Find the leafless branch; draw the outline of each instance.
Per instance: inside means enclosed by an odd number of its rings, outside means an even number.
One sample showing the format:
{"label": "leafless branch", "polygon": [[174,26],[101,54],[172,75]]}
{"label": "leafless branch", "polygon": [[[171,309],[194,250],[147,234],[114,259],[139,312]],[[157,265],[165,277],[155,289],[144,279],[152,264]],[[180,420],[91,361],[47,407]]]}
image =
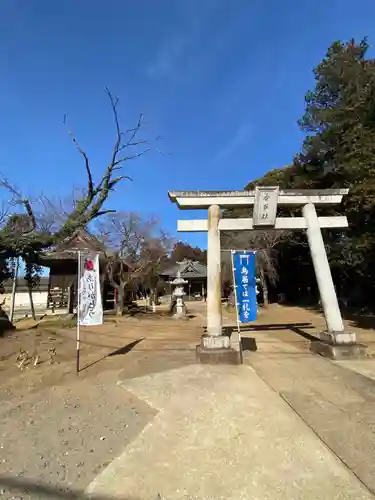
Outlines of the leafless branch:
{"label": "leafless branch", "polygon": [[[93,179],[90,164],[89,159],[86,153],[82,148],[73,134],[72,131],[67,128],[67,131],[79,153],[83,156],[85,164],[85,168],[87,173],[88,181],[88,192],[89,194],[93,194],[94,188]],[[67,126],[67,122],[66,115],[65,113],[63,122],[65,126]]]}
{"label": "leafless branch", "polygon": [[116,160],[117,155],[120,150],[122,138],[122,133],[120,127],[118,114],[117,107],[119,102],[119,98],[114,98],[112,94],[106,86],[105,90],[109,98],[115,122],[116,128],[116,137],[115,144],[113,150],[112,160],[110,165],[113,169],[113,166]]}
{"label": "leafless branch", "polygon": [[117,159],[114,164],[114,167],[116,167],[120,164],[126,161],[134,159],[144,155],[145,154],[151,150],[151,148],[146,148],[146,149],[140,152]]}
{"label": "leafless branch", "polygon": [[111,172],[119,165],[127,161],[141,156],[151,150],[149,148],[137,153],[118,158],[120,152],[131,147],[147,144],[147,141],[143,140],[136,140],[136,137],[142,127],[144,117],[143,113],[140,114],[136,125],[134,128],[126,130],[126,133],[130,135],[127,141],[123,142],[124,133],[121,130],[117,107],[118,109],[119,98],[114,98],[110,91],[106,86],[105,90],[109,98],[116,127],[116,139],[113,150],[112,159],[109,168]]}
{"label": "leafless branch", "polygon": [[110,281],[119,293],[123,293],[124,289],[131,284],[135,284],[148,279],[157,274],[157,270],[162,260],[166,258],[170,249],[167,235],[159,229],[159,225],[155,219],[145,220],[139,215],[133,212],[117,214],[102,217],[96,224],[96,232],[114,252],[108,258],[107,272]]}
{"label": "leafless branch", "polygon": [[135,127],[126,131],[126,132],[131,134],[128,140],[120,149],[124,149],[130,146],[131,146],[135,139],[135,138],[142,127],[144,118],[144,114],[142,112],[139,116],[138,121]]}
{"label": "leafless branch", "polygon": [[[45,248],[70,235],[78,228],[85,227],[93,220],[114,212],[104,206],[112,190],[123,180],[132,180],[129,176],[121,172],[123,166],[126,161],[138,158],[147,153],[151,148],[147,146],[147,141],[137,136],[143,125],[143,114],[139,115],[135,127],[122,131],[119,118],[118,109],[119,100],[106,87],[105,91],[109,99],[115,125],[115,140],[110,155],[109,161],[97,182],[94,178],[88,155],[72,131],[67,128],[68,133],[75,147],[84,160],[87,177],[87,188],[80,196],[74,197],[73,203],[68,209],[62,201],[55,203],[43,196],[35,203],[25,197],[3,176],[0,180],[0,186],[7,190],[11,196],[8,206],[21,205],[25,208],[26,215],[21,215],[17,213],[8,216],[0,214],[0,231],[2,223],[8,231],[0,232],[1,244],[12,252],[17,253],[23,248],[38,248]],[[18,227],[17,236],[13,238],[11,227]],[[67,120],[65,115],[63,124],[67,127]],[[11,224],[7,227],[5,220],[10,220]]]}
{"label": "leafless branch", "polygon": [[110,209],[104,209],[106,210],[102,210],[96,213],[91,220],[95,220],[94,219],[106,214],[115,213],[116,213],[116,210]]}
{"label": "leafless branch", "polygon": [[29,199],[23,197],[21,193],[0,173],[0,187],[4,188],[10,192],[12,196],[12,203],[19,205],[23,205],[27,216],[30,222],[30,231],[34,230],[36,227],[36,219]]}
{"label": "leafless branch", "polygon": [[1,203],[0,210],[0,228],[3,228],[8,218],[10,212],[9,208],[9,204],[5,203],[7,202],[2,201]]}
{"label": "leafless branch", "polygon": [[256,264],[258,276],[263,280],[267,277],[270,283],[274,284],[278,281],[277,258],[277,247],[281,242],[293,237],[292,231],[276,230],[252,230],[250,231],[230,231],[222,233],[222,237],[223,247],[229,249],[252,249],[257,251]]}

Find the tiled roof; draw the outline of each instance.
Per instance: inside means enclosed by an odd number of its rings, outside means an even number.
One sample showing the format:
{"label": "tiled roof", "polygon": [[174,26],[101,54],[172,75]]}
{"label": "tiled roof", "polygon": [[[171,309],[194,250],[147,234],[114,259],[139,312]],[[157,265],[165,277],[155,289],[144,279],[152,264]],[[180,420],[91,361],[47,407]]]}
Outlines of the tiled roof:
{"label": "tiled roof", "polygon": [[178,262],[170,268],[162,272],[162,276],[167,276],[173,278],[177,276],[177,271],[179,270],[182,278],[186,279],[191,278],[207,278],[207,267],[203,264],[197,261],[185,260],[184,261]]}
{"label": "tiled roof", "polygon": [[98,252],[104,255],[106,251],[105,245],[97,238],[84,229],[78,229],[70,236],[40,255],[40,260],[43,266],[43,261],[60,260],[77,260],[77,251],[82,250],[86,250],[94,252]]}

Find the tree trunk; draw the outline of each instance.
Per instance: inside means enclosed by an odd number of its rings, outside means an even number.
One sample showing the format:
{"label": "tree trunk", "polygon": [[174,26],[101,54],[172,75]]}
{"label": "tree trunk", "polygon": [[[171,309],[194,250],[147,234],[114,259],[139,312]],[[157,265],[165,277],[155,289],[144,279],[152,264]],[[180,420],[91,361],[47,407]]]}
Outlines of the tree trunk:
{"label": "tree trunk", "polygon": [[267,281],[264,275],[262,275],[261,278],[261,284],[262,288],[263,298],[264,307],[266,307],[269,305],[268,292],[268,288]]}
{"label": "tree trunk", "polygon": [[31,311],[33,320],[36,320],[36,316],[35,309],[33,301],[32,290],[32,286],[30,285],[28,285],[28,291],[30,303]]}
{"label": "tree trunk", "polygon": [[68,288],[68,312],[69,314],[73,314],[74,306],[74,288],[75,290],[74,284],[70,284]]}
{"label": "tree trunk", "polygon": [[125,298],[124,287],[120,286],[117,288],[116,286],[116,315],[121,316],[123,315],[124,309],[124,302]]}
{"label": "tree trunk", "polygon": [[105,302],[104,292],[105,286],[105,279],[106,277],[104,273],[102,272],[100,275],[100,290],[102,303],[103,311],[104,311],[106,303],[105,305]]}
{"label": "tree trunk", "polygon": [[150,292],[150,305],[152,308],[152,312],[156,312],[157,298],[157,290],[155,289],[151,289]]}
{"label": "tree trunk", "polygon": [[229,292],[228,301],[228,306],[235,308],[236,306],[235,293],[233,289]]}

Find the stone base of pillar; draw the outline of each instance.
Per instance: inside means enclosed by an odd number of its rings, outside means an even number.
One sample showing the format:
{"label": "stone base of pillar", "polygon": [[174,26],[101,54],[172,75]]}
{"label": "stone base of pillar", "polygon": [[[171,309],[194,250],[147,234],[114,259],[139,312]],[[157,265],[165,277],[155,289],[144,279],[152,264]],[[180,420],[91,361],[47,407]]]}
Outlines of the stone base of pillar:
{"label": "stone base of pillar", "polygon": [[178,320],[187,320],[185,321],[189,320],[189,318],[185,313],[181,314],[176,313],[174,314],[173,314],[172,318]]}
{"label": "stone base of pillar", "polygon": [[353,332],[323,332],[320,336],[320,340],[314,341],[311,342],[310,350],[325,357],[336,360],[355,359],[362,359],[369,356],[368,347],[363,344],[356,343],[356,334]]}
{"label": "stone base of pillar", "polygon": [[344,332],[346,331],[338,332],[331,332],[325,331],[320,334],[320,340],[329,344],[339,345],[348,344],[356,344],[356,332]]}
{"label": "stone base of pillar", "polygon": [[202,335],[201,344],[196,347],[196,360],[202,364],[234,364],[232,365],[242,364],[242,355],[241,350],[231,346],[231,342],[228,336],[218,336],[214,337],[206,335]]}
{"label": "stone base of pillar", "polygon": [[201,338],[201,346],[205,349],[222,349],[229,348],[231,347],[230,342],[230,338],[227,336],[222,335],[218,336],[204,335]]}

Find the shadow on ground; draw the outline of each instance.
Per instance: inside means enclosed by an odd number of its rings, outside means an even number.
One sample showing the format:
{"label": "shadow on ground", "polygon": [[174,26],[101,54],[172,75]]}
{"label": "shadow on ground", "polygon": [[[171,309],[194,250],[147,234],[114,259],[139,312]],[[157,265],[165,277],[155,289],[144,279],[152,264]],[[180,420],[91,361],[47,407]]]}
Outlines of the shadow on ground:
{"label": "shadow on ground", "polygon": [[[375,329],[375,313],[359,308],[345,306],[341,302],[340,309],[343,319],[349,322],[349,326],[354,327],[365,329]],[[323,309],[319,304],[315,303],[308,302],[306,303],[283,303],[282,306],[285,307],[297,307],[322,314],[323,314]]]}
{"label": "shadow on ground", "polygon": [[4,336],[8,335],[15,330],[16,330],[16,327],[10,322],[9,318],[5,315],[6,316],[0,316],[0,337],[4,337]]}
{"label": "shadow on ground", "polygon": [[347,311],[342,311],[343,316],[345,320],[350,321],[350,326],[358,327],[364,329],[375,329],[375,316],[369,313],[365,314],[359,312]]}
{"label": "shadow on ground", "polygon": [[[111,500],[109,497],[93,495],[86,495],[84,491],[74,490],[68,488],[51,486],[47,484],[39,483],[30,480],[4,476],[0,476],[0,492],[6,488],[12,496],[6,498],[15,498],[31,499],[72,500],[86,499],[95,500]],[[157,500],[162,498],[157,492],[151,500]],[[138,498],[132,497],[124,497],[123,500],[139,500]],[[23,496],[14,496],[20,494]]]}
{"label": "shadow on ground", "polygon": [[[287,330],[292,331],[307,340],[312,341],[316,341],[317,337],[304,330],[309,329],[314,329],[314,326],[310,323],[305,322],[303,323],[285,323],[269,324],[251,325],[241,326],[241,333],[244,332],[248,333],[251,332],[267,332]],[[256,340],[254,337],[244,336],[246,337],[241,337],[241,345],[243,351],[249,351],[254,352],[258,350]],[[230,325],[223,328],[224,334],[230,337],[237,330],[237,326]]]}
{"label": "shadow on ground", "polygon": [[117,349],[95,360],[87,365],[86,365],[80,370],[81,372],[91,367],[109,357],[120,355],[123,355],[128,353],[138,344],[145,339],[141,338],[137,340],[129,343],[124,346]]}
{"label": "shadow on ground", "polygon": [[108,357],[126,354],[130,352],[135,346],[144,340],[144,338],[140,338],[140,339],[134,341],[118,349],[113,351],[108,354]]}

